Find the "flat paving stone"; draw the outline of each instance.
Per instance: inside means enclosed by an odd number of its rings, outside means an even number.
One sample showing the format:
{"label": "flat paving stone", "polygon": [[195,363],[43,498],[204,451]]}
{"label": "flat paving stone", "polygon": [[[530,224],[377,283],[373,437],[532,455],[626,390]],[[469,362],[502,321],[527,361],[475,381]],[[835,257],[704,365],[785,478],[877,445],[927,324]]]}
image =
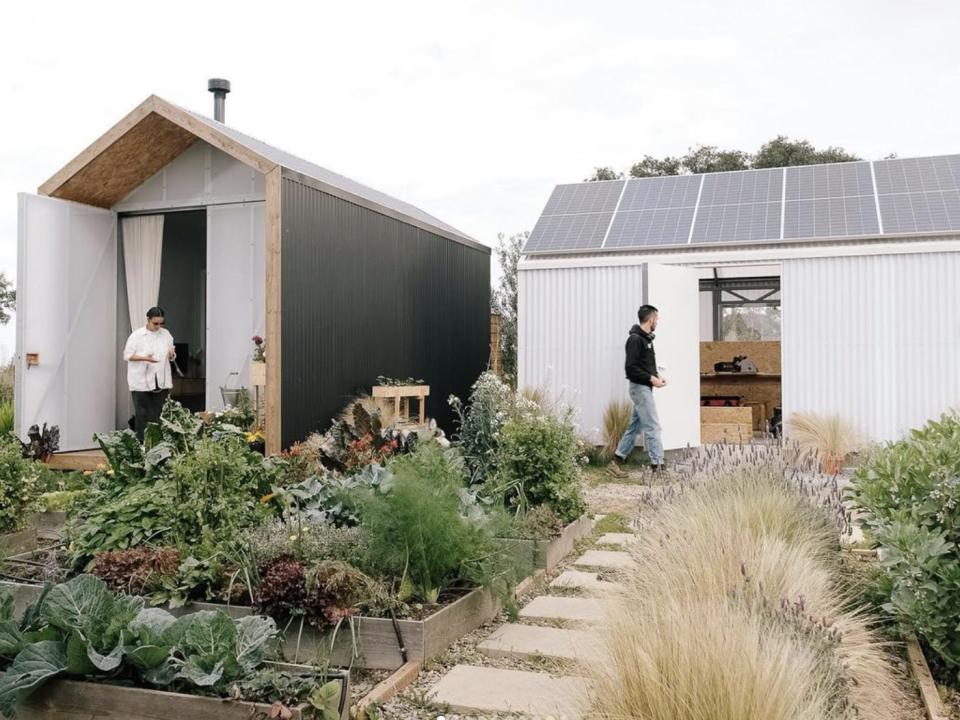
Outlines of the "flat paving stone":
{"label": "flat paving stone", "polygon": [[580,567],[593,567],[611,569],[627,569],[635,566],[635,562],[628,552],[620,551],[589,550],[574,561],[574,565]]}
{"label": "flat paving stone", "polygon": [[543,596],[538,596],[529,602],[519,613],[520,618],[565,620],[567,621],[596,623],[601,622],[605,619],[604,605],[600,600],[590,598]]}
{"label": "flat paving stone", "polygon": [[479,651],[490,657],[504,657],[524,659],[540,656],[549,658],[573,660],[582,659],[599,654],[600,644],[596,634],[589,631],[545,627],[508,623],[499,627],[485,640],[478,647]]}
{"label": "flat paving stone", "polygon": [[624,588],[621,583],[602,580],[598,578],[597,573],[574,570],[566,570],[558,576],[550,583],[550,587],[561,588],[572,588],[594,593],[615,592]]}
{"label": "flat paving stone", "polygon": [[630,533],[606,533],[597,540],[598,545],[625,546],[631,544],[637,541],[637,535]]}
{"label": "flat paving stone", "polygon": [[526,713],[539,718],[553,717],[559,720],[581,720],[587,709],[591,692],[589,682],[583,678],[571,676],[552,676],[542,673],[462,665],[457,665],[451,669],[429,693],[432,700],[448,705],[453,713]]}

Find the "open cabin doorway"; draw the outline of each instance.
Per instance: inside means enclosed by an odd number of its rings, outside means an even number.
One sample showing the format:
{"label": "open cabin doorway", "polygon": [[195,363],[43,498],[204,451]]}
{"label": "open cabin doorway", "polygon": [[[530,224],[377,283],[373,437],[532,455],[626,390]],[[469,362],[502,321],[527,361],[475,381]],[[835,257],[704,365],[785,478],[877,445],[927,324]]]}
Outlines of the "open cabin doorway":
{"label": "open cabin doorway", "polygon": [[700,351],[701,443],[738,443],[779,434],[782,426],[781,269],[780,264],[700,268]]}
{"label": "open cabin doorway", "polygon": [[[206,285],[207,263],[207,212],[204,208],[158,214],[152,217],[162,217],[162,241],[157,305],[164,310],[166,327],[174,339],[177,357],[170,365],[173,387],[170,396],[193,412],[206,410],[206,337],[207,315]],[[123,345],[131,332],[134,317],[142,315],[142,323],[146,322],[147,307],[130,312],[131,295],[128,289],[128,262],[139,262],[134,253],[124,251],[132,239],[123,239],[123,218],[121,214],[120,228],[117,318],[119,351],[117,428],[129,427],[133,412],[131,397],[126,382],[126,364],[122,359]]]}

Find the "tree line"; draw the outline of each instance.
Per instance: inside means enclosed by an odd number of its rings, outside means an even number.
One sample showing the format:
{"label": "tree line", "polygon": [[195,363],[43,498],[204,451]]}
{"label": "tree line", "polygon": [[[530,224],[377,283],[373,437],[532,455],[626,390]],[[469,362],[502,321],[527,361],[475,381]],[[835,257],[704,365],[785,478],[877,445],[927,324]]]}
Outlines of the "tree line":
{"label": "tree line", "polygon": [[[685,155],[657,157],[646,155],[639,161],[633,164],[626,173],[607,166],[596,167],[592,175],[584,181],[613,180],[629,177],[638,178],[719,172],[856,161],[862,158],[837,145],[819,149],[807,140],[791,140],[786,136],[780,135],[766,142],[754,153],[733,149],[722,149],[714,145],[703,145],[691,147]],[[896,156],[890,154],[887,160]]]}

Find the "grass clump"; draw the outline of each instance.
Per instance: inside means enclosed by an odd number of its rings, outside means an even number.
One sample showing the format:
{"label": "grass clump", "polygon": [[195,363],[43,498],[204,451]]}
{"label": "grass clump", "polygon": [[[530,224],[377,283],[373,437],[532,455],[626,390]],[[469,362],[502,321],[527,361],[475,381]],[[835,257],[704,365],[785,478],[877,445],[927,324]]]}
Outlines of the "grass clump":
{"label": "grass clump", "polygon": [[847,720],[854,717],[896,720],[903,699],[884,644],[873,634],[873,619],[860,610],[843,577],[836,530],[827,511],[814,506],[779,473],[750,468],[726,473],[684,491],[660,508],[631,548],[638,566],[624,577],[625,591],[614,601],[604,639],[604,660],[589,664],[597,687],[593,717],[604,719],[685,720],[760,718],[767,720]]}
{"label": "grass clump", "polygon": [[602,421],[603,455],[607,461],[612,459],[618,445],[629,425],[634,407],[631,402],[624,400],[613,400],[608,403],[604,410]]}
{"label": "grass clump", "polygon": [[786,433],[788,438],[796,443],[802,451],[814,453],[819,459],[822,471],[828,474],[839,473],[847,456],[861,448],[864,443],[858,431],[851,425],[837,415],[821,415],[814,413],[798,412],[791,415],[786,424]]}

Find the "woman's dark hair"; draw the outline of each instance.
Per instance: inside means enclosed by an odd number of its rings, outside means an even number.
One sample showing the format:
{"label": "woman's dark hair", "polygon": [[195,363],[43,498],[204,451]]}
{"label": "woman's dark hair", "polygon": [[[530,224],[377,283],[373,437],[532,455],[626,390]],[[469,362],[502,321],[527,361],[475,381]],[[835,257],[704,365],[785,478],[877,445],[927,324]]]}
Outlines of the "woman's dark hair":
{"label": "woman's dark hair", "polygon": [[147,319],[151,319],[157,317],[165,317],[165,314],[162,308],[156,306],[149,309],[146,314]]}
{"label": "woman's dark hair", "polygon": [[642,305],[638,311],[638,319],[641,324],[645,322],[649,317],[655,313],[658,313],[658,309],[651,305]]}

